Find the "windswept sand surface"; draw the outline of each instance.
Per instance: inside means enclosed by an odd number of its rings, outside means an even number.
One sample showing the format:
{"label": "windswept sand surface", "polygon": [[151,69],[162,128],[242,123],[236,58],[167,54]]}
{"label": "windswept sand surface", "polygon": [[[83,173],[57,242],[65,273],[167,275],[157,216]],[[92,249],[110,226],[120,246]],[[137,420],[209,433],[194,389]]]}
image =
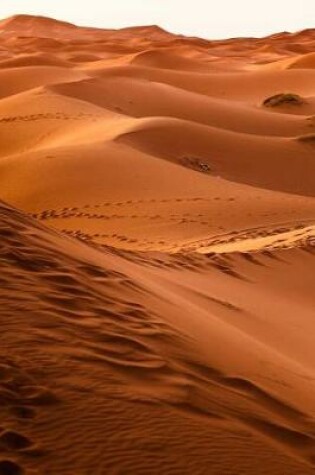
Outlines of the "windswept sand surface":
{"label": "windswept sand surface", "polygon": [[[315,30],[274,35],[264,39],[238,39],[213,42],[173,35],[155,26],[130,28],[118,31],[83,28],[43,18],[19,16],[0,22],[0,336],[0,475],[310,475],[315,473],[315,345],[315,296],[314,287],[315,251]],[[271,102],[262,103],[276,94],[289,94]]]}

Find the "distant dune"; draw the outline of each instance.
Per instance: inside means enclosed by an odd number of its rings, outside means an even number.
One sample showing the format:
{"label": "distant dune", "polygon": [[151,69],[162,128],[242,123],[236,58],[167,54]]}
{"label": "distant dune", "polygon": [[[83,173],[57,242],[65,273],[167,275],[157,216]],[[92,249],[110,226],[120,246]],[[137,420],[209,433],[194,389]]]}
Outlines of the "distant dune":
{"label": "distant dune", "polygon": [[214,41],[175,35],[154,25],[116,30],[85,28],[47,18],[19,15],[0,22],[0,320],[1,324],[0,401],[0,475],[155,475],[311,475],[315,473],[314,333],[315,193],[315,30],[277,34],[264,38],[242,38]]}

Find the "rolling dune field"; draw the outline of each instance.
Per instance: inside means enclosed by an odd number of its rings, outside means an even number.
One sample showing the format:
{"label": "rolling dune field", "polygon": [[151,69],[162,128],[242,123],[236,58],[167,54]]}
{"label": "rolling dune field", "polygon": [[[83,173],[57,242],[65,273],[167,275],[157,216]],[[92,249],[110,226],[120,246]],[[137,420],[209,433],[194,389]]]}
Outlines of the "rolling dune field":
{"label": "rolling dune field", "polygon": [[85,28],[47,18],[19,15],[0,22],[0,369],[0,475],[315,475],[315,283],[315,30],[278,34],[265,38],[239,38],[217,42],[171,34],[155,25],[114,30]]}

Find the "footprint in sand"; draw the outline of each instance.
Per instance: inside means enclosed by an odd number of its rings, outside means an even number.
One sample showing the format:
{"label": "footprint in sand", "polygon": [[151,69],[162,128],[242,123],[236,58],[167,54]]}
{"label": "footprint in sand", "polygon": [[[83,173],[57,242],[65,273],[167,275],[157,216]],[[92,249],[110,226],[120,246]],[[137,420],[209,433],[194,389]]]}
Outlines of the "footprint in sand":
{"label": "footprint in sand", "polygon": [[36,412],[33,408],[25,406],[17,405],[19,406],[15,406],[11,407],[10,411],[14,417],[15,416],[18,419],[23,419],[21,420],[30,419],[34,419],[36,416]]}
{"label": "footprint in sand", "polygon": [[11,430],[6,430],[1,434],[0,435],[0,448],[4,448],[8,450],[19,451],[29,448],[33,445],[32,441],[27,437],[23,435],[18,432]]}
{"label": "footprint in sand", "polygon": [[23,469],[20,465],[15,462],[11,460],[0,460],[0,475],[22,475],[25,473]]}

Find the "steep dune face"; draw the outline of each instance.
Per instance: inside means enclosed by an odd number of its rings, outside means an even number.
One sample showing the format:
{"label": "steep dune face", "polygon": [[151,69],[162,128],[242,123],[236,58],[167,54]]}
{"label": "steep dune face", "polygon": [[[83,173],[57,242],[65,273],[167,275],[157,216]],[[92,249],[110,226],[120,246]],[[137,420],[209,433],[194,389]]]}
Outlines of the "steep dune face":
{"label": "steep dune face", "polygon": [[[0,474],[121,474],[313,475],[315,465],[314,386],[314,334],[315,150],[315,110],[314,31],[278,34],[267,38],[209,41],[173,35],[156,26],[129,28],[117,31],[83,28],[50,19],[20,15],[0,22],[0,259],[0,311],[1,333],[0,396]],[[268,107],[272,97],[297,98]]]}
{"label": "steep dune face", "polygon": [[[247,254],[226,258],[153,258],[145,255],[125,254],[91,248],[38,226],[23,214],[1,204],[0,212],[1,318],[2,325],[1,344],[1,447],[0,468],[3,473],[25,473],[34,467],[41,473],[78,473],[86,471],[109,473],[119,470],[125,473],[204,473],[211,467],[212,473],[312,474],[315,453],[314,426],[311,417],[315,409],[312,395],[314,350],[311,331],[314,300],[310,292],[313,280],[314,253],[311,248],[252,258]],[[3,467],[13,466],[15,471],[5,472]],[[295,328],[297,310],[299,314],[299,328]],[[288,302],[286,296],[293,291],[294,297]]]}

